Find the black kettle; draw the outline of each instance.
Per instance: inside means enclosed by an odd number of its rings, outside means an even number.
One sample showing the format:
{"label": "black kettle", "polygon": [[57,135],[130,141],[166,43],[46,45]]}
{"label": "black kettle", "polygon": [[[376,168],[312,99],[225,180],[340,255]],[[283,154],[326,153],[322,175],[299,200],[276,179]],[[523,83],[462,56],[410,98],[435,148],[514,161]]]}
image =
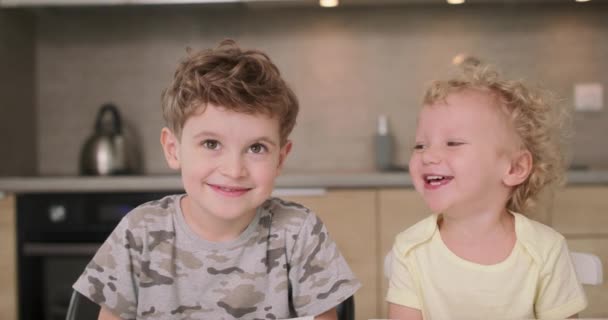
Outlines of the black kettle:
{"label": "black kettle", "polygon": [[95,131],[86,141],[81,151],[80,160],[80,173],[84,175],[126,175],[139,173],[139,156],[135,147],[130,140],[125,136],[119,111],[115,105],[109,103],[101,106],[98,112],[95,125]]}

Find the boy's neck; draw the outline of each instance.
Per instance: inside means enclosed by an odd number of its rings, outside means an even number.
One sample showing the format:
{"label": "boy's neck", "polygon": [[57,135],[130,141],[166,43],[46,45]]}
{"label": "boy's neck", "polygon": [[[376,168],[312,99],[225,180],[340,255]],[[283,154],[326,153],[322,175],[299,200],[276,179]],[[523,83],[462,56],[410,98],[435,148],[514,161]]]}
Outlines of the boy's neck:
{"label": "boy's neck", "polygon": [[191,199],[187,195],[182,198],[180,203],[185,222],[193,232],[203,239],[212,242],[225,242],[237,239],[240,235],[249,225],[254,218],[256,213],[255,211],[235,221],[218,219],[213,216],[206,215],[192,203]]}

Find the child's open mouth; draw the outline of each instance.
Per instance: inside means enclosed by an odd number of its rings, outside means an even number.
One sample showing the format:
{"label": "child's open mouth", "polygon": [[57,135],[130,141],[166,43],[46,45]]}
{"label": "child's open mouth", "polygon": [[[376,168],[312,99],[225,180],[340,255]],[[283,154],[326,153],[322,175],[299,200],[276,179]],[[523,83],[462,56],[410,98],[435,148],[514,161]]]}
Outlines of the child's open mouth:
{"label": "child's open mouth", "polygon": [[437,188],[446,184],[450,182],[453,178],[453,176],[435,175],[424,175],[423,178],[425,182],[425,186],[428,188]]}
{"label": "child's open mouth", "polygon": [[242,195],[252,189],[252,188],[239,187],[227,186],[208,184],[213,190],[225,196],[233,197],[237,197]]}

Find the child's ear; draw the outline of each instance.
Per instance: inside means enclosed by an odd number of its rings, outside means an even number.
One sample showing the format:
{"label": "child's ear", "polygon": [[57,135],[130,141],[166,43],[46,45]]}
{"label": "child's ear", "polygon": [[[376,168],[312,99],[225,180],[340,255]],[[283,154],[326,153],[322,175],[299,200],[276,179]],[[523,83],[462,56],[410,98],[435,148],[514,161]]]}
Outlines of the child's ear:
{"label": "child's ear", "polygon": [[278,172],[279,174],[283,167],[288,154],[290,153],[293,144],[292,141],[288,140],[281,148],[279,156]]}
{"label": "child's ear", "polygon": [[533,161],[531,153],[527,150],[523,150],[516,153],[512,159],[509,167],[509,171],[504,175],[503,179],[503,183],[507,186],[511,187],[516,186],[522,183],[527,179],[530,174],[532,169]]}
{"label": "child's ear", "polygon": [[161,131],[161,135],[160,140],[164,153],[167,163],[171,169],[175,169],[176,170],[180,168],[179,149],[179,142],[177,138],[169,128],[165,127]]}

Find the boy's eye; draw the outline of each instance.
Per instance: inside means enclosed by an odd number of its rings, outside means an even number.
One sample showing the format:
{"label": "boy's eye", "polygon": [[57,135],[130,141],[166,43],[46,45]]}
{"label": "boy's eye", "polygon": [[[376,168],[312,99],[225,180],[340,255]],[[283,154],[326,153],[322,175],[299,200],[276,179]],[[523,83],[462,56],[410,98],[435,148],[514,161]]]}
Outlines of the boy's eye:
{"label": "boy's eye", "polygon": [[257,154],[262,153],[267,151],[267,147],[262,144],[258,143],[254,144],[249,148],[251,152]]}
{"label": "boy's eye", "polygon": [[217,150],[219,147],[219,141],[209,139],[211,140],[204,140],[202,143],[203,147],[208,148],[206,149]]}

